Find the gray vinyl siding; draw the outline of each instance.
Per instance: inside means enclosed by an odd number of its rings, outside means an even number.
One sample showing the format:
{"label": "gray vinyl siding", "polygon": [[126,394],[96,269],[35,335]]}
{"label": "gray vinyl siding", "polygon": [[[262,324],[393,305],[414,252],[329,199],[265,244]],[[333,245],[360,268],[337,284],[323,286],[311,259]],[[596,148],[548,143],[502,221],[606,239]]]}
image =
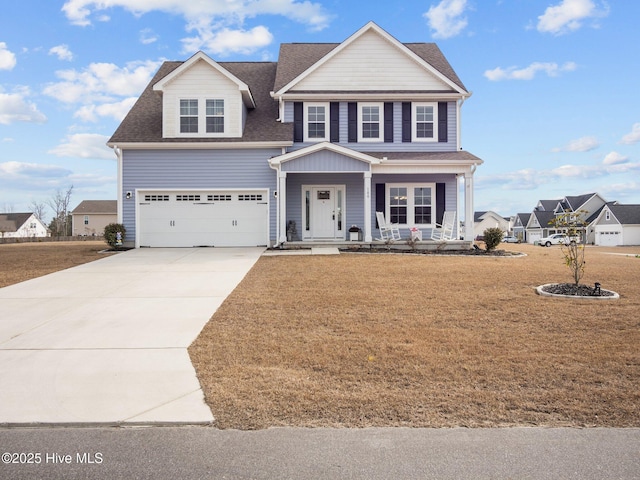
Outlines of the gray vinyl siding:
{"label": "gray vinyl siding", "polygon": [[[240,150],[123,150],[123,196],[129,191],[134,193],[136,189],[223,189],[227,188],[250,189],[269,189],[270,217],[270,237],[274,241],[276,233],[276,203],[273,199],[273,193],[276,188],[276,172],[268,166],[268,159],[281,153],[279,149]],[[135,216],[136,198],[127,199],[123,197],[123,222],[126,229],[126,243],[135,242],[136,231]]]}
{"label": "gray vinyl siding", "polygon": [[369,164],[331,151],[319,151],[297,159],[291,160],[282,164],[282,171],[289,172],[294,171],[317,172],[328,171],[351,172],[360,172],[369,171]]}
{"label": "gray vinyl siding", "polygon": [[[340,102],[340,118],[339,122],[340,140],[340,145],[362,152],[378,152],[382,151],[389,152],[397,151],[408,152],[431,152],[456,151],[457,145],[457,131],[456,102],[447,102],[447,112],[448,134],[447,142],[424,142],[402,143],[402,102],[394,102],[393,106],[394,120],[394,143],[377,142],[373,143],[348,143],[348,102]],[[284,121],[291,124],[294,119],[293,102],[285,102]],[[306,147],[315,144],[310,142],[300,142],[294,144],[290,151]]]}

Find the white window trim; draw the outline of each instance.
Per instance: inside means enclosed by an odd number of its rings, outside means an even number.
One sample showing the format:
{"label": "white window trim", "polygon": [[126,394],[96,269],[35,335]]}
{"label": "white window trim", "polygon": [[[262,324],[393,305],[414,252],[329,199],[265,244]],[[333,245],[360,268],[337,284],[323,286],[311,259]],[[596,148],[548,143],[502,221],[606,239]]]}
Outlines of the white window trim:
{"label": "white window trim", "polygon": [[[384,142],[385,135],[384,134],[384,102],[367,102],[365,103],[358,103],[358,142],[365,143],[380,143]],[[373,106],[378,107],[379,111],[379,138],[363,138],[363,107],[371,107]]]}
{"label": "white window trim", "polygon": [[[312,142],[310,143],[318,142],[329,141],[330,129],[330,102],[305,102],[303,106],[303,114],[304,122],[303,120],[304,130],[304,142]],[[321,106],[325,108],[325,136],[322,138],[318,137],[310,138],[308,130],[309,123],[308,114],[308,107],[317,107]],[[319,123],[318,121],[313,123]]]}
{"label": "white window trim", "polygon": [[[182,96],[177,98],[177,105],[176,109],[177,113],[177,118],[176,131],[178,137],[191,138],[220,138],[229,137],[229,126],[228,99],[224,96]],[[180,102],[183,100],[198,100],[198,133],[184,133],[180,131],[180,121],[181,117],[180,112]],[[220,133],[206,132],[206,121],[207,117],[206,112],[206,100],[222,100],[224,103],[224,131]]]}
{"label": "white window trim", "polygon": [[[438,142],[438,102],[413,102],[412,105],[412,142]],[[433,138],[422,138],[417,136],[417,127],[418,123],[417,118],[417,107],[421,106],[429,106],[433,108],[433,121],[434,125],[433,130]]]}
{"label": "white window trim", "polygon": [[[387,221],[391,221],[390,211],[391,201],[390,188],[407,188],[407,224],[399,224],[400,227],[407,228],[419,227],[426,228],[434,228],[436,221],[436,183],[393,183],[389,184],[386,184],[385,199],[385,217]],[[415,208],[414,189],[416,188],[431,188],[431,218],[432,222],[429,224],[415,224]]]}

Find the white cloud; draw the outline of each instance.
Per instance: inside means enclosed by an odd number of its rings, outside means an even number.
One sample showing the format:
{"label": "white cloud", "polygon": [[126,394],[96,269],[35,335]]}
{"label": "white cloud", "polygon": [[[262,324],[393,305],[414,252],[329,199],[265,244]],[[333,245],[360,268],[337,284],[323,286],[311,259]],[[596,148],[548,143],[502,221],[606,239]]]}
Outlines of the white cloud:
{"label": "white cloud", "polygon": [[576,30],[582,27],[584,21],[591,18],[600,18],[608,15],[608,7],[605,5],[602,9],[598,9],[592,0],[562,0],[560,4],[547,7],[543,15],[539,16],[537,27],[538,31],[545,33],[551,33],[557,35],[568,33]]}
{"label": "white cloud", "polygon": [[55,165],[51,165],[31,163],[26,163],[14,161],[10,161],[8,162],[0,163],[0,180],[14,180],[20,177],[26,177],[47,178],[65,176],[69,175],[71,173],[68,169]]}
{"label": "white cloud", "polygon": [[49,50],[49,55],[56,55],[60,60],[71,61],[73,60],[73,53],[69,50],[68,46],[63,44],[53,47]]}
{"label": "white cloud", "polygon": [[635,144],[640,142],[640,123],[635,123],[632,128],[631,132],[623,136],[620,143],[625,144],[630,144],[628,145]]}
{"label": "white cloud", "polygon": [[467,8],[466,0],[443,0],[435,6],[432,5],[427,12],[422,15],[426,18],[429,26],[434,32],[432,37],[446,39],[458,35],[467,25],[467,18],[462,16]]}
{"label": "white cloud", "polygon": [[0,70],[12,70],[15,66],[17,62],[15,54],[8,49],[6,43],[0,41]]}
{"label": "white cloud", "polygon": [[121,101],[112,103],[106,103],[99,105],[83,105],[73,116],[87,122],[97,122],[100,117],[110,117],[118,121],[121,121],[129,111],[138,98],[135,97],[130,97]]}
{"label": "white cloud", "polygon": [[614,151],[606,155],[603,161],[603,165],[619,165],[624,164],[629,162],[628,157],[622,155]]}
{"label": "white cloud", "polygon": [[140,31],[140,41],[141,43],[146,45],[151,44],[157,41],[159,37],[149,28],[147,28]]}
{"label": "white cloud", "polygon": [[109,137],[98,134],[75,134],[67,136],[66,143],[63,143],[47,152],[60,157],[70,157],[90,159],[102,159],[115,160],[115,156],[112,150],[105,145]]}
{"label": "white cloud", "polygon": [[39,111],[35,104],[26,100],[26,98],[29,94],[28,88],[20,88],[14,93],[0,93],[0,124],[9,125],[16,122],[39,123],[43,123],[47,121],[47,117]]}
{"label": "white cloud", "polygon": [[564,165],[556,168],[543,170],[526,169],[489,176],[478,176],[476,185],[478,189],[495,188],[506,190],[533,190],[541,186],[571,180],[585,180],[598,179],[611,175],[640,174],[640,163],[631,163],[625,157],[619,156],[616,152],[612,152],[603,158],[602,163],[594,165]]}
{"label": "white cloud", "polygon": [[524,68],[520,68],[513,66],[505,69],[498,67],[492,70],[488,70],[484,72],[484,76],[491,81],[514,80],[532,80],[538,72],[544,72],[550,77],[554,77],[563,72],[573,71],[577,68],[577,64],[573,62],[567,62],[561,66],[556,63],[549,63],[535,62]]}
{"label": "white cloud", "polygon": [[110,102],[125,96],[138,95],[144,89],[159,66],[160,62],[148,61],[144,62],[132,62],[121,68],[111,63],[93,63],[83,70],[65,70],[57,71],[56,75],[63,81],[47,85],[44,90],[45,94],[65,103],[90,103],[99,101]]}
{"label": "white cloud", "polygon": [[199,31],[199,35],[196,37],[183,39],[183,43],[185,52],[191,52],[201,50],[205,50],[215,55],[224,56],[233,53],[250,54],[261,48],[268,46],[273,40],[272,34],[265,27],[259,26],[248,31],[223,29],[214,33],[204,30]]}
{"label": "white cloud", "polygon": [[[197,37],[183,40],[185,46],[198,45],[212,47],[211,39],[220,34],[235,48],[234,52],[254,52],[256,43],[263,44],[266,38],[263,32],[268,30],[262,26],[248,32],[241,28],[246,18],[253,18],[259,15],[279,15],[306,25],[313,31],[318,31],[327,27],[331,18],[322,5],[308,0],[301,1],[291,0],[212,0],[206,1],[168,0],[69,0],[63,5],[62,10],[73,25],[90,26],[92,14],[112,8],[120,7],[129,11],[136,15],[140,15],[153,11],[159,11],[182,16],[186,22],[186,31],[197,31]],[[225,32],[226,28],[231,31],[245,33],[230,40]],[[246,41],[244,45],[237,42]],[[142,38],[150,38],[146,35]]]}
{"label": "white cloud", "polygon": [[587,152],[595,149],[599,147],[599,143],[595,137],[584,137],[577,139],[570,142],[565,146],[552,149],[553,152]]}

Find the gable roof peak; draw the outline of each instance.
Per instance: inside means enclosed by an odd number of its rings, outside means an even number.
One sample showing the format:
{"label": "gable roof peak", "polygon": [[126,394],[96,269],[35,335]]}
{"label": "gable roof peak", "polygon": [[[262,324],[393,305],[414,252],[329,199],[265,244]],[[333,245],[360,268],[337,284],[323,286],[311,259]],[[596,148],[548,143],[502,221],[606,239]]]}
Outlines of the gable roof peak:
{"label": "gable roof peak", "polygon": [[187,60],[153,85],[153,90],[161,92],[173,81],[196,64],[200,62],[204,62],[229,80],[237,85],[240,92],[247,107],[252,108],[256,107],[255,101],[248,85],[202,51],[198,51]]}
{"label": "gable roof peak", "polygon": [[[426,70],[458,94],[465,97],[471,96],[435,44],[417,43],[404,44],[383,29],[374,22],[370,21],[357,31],[342,42],[337,44],[288,44],[292,45],[310,45],[317,46],[324,45],[327,51],[323,52],[321,57],[313,62],[306,68],[289,77],[281,83],[277,82],[275,88],[274,97],[282,96],[323,65],[350,46],[367,33],[373,32],[390,44],[403,54]],[[415,47],[430,45],[438,53],[432,52],[425,57],[425,53]],[[429,57],[437,57],[438,66],[433,64]],[[283,60],[281,55],[279,66]],[[281,47],[281,54],[283,50],[284,43]]]}

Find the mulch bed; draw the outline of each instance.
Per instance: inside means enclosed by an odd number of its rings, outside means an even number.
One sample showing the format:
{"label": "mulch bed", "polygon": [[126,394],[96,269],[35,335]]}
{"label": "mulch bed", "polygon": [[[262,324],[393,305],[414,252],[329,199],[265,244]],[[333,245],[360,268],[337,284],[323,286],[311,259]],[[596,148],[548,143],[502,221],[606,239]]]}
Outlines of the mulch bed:
{"label": "mulch bed", "polygon": [[591,287],[586,285],[579,285],[564,283],[547,285],[542,288],[544,292],[557,295],[578,296],[600,296],[605,297],[614,296],[614,293],[607,290],[602,290],[596,291],[595,287]]}

